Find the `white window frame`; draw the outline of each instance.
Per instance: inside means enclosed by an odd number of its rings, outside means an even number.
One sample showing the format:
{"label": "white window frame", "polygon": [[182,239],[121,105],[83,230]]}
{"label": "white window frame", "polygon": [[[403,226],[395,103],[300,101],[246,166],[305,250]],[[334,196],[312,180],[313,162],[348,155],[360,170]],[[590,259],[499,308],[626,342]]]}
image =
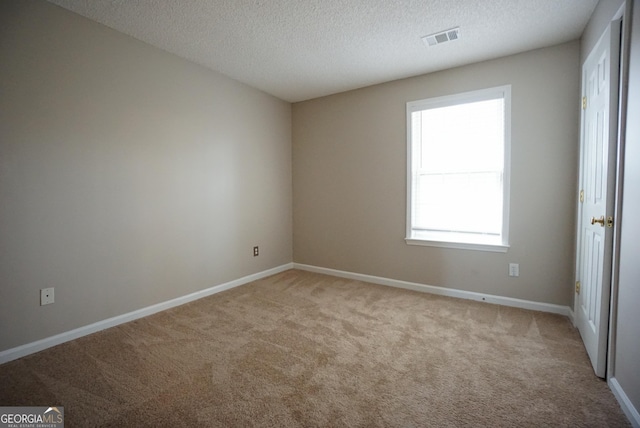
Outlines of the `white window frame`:
{"label": "white window frame", "polygon": [[[498,252],[506,252],[509,247],[510,166],[511,128],[511,84],[497,87],[451,95],[408,102],[406,107],[407,123],[407,196],[406,243],[410,245],[432,246],[439,247]],[[414,173],[415,163],[413,158],[412,123],[412,113],[423,110],[487,100],[498,98],[504,98],[504,144],[502,229],[500,237],[448,232],[418,232],[413,230],[413,201]]]}

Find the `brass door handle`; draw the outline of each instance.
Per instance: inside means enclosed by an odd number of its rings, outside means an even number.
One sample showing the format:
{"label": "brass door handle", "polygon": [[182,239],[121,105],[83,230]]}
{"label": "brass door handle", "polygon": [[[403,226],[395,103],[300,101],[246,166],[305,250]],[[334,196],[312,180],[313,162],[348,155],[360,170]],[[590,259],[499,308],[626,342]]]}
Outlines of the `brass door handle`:
{"label": "brass door handle", "polygon": [[597,219],[594,217],[591,218],[591,225],[595,225],[597,223],[604,227],[605,221],[604,216],[602,216],[598,219]]}

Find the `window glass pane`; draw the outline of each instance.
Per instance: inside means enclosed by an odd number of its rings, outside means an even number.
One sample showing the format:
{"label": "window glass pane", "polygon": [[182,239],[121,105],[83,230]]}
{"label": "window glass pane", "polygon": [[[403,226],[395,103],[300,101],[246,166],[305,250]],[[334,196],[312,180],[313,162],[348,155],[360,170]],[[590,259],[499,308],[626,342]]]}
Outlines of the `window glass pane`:
{"label": "window glass pane", "polygon": [[441,172],[494,171],[502,168],[504,141],[504,99],[495,99],[430,109],[421,111],[421,134],[419,138],[422,144],[420,168],[430,172]]}
{"label": "window glass pane", "polygon": [[414,224],[414,229],[448,231],[475,233],[500,234],[502,222],[502,185],[501,174],[497,172],[482,172],[480,173],[446,174],[422,174],[418,176],[416,190],[416,200]]}

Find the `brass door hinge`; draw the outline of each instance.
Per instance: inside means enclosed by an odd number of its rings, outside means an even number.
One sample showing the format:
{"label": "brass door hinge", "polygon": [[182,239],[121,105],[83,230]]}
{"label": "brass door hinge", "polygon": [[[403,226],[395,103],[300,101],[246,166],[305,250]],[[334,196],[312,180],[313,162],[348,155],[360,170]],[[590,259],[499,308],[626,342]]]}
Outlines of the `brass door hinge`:
{"label": "brass door hinge", "polygon": [[581,285],[580,281],[576,281],[575,290],[576,294],[580,294],[580,291]]}
{"label": "brass door hinge", "polygon": [[582,109],[585,110],[586,110],[587,106],[587,98],[588,97],[584,96],[582,98]]}
{"label": "brass door hinge", "polygon": [[584,190],[580,190],[579,196],[579,200],[582,204],[584,201]]}

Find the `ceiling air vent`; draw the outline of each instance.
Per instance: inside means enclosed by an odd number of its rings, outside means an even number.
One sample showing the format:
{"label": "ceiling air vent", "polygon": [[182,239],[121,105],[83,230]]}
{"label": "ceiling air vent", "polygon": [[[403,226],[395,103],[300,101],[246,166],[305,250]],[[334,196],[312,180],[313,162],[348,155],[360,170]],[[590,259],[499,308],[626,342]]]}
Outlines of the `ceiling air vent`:
{"label": "ceiling air vent", "polygon": [[423,42],[429,46],[433,46],[439,44],[458,39],[459,37],[459,27],[447,30],[425,36],[422,37]]}

